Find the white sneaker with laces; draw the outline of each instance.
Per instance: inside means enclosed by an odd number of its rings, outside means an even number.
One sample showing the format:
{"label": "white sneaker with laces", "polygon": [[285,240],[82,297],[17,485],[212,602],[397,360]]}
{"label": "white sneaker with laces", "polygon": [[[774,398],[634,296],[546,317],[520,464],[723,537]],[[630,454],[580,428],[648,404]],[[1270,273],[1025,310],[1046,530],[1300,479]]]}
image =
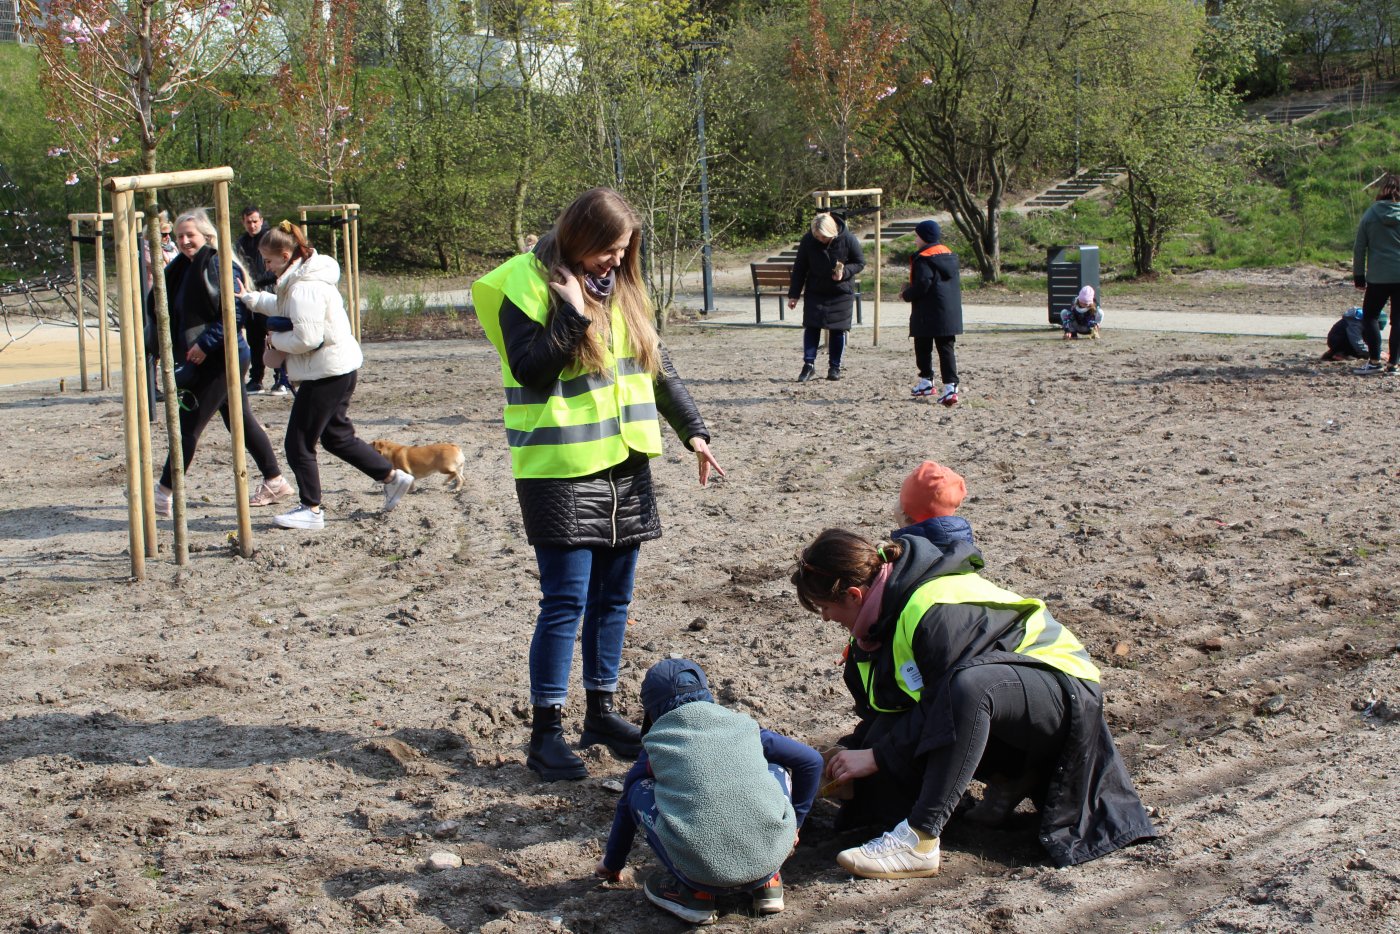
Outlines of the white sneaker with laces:
{"label": "white sneaker with laces", "polygon": [[324,528],[324,515],[323,511],[302,505],[293,511],[274,517],[274,522],[280,527],[292,529],[307,529],[316,530]]}
{"label": "white sneaker with laces", "polygon": [[956,383],[946,383],[943,387],[936,400],[938,403],[948,407],[952,407],[958,403],[958,388]]}
{"label": "white sneaker with laces", "polygon": [[396,469],[388,480],[384,484],[385,503],[382,511],[388,513],[396,507],[409,488],[413,485],[415,478],[410,474],[404,471]]}
{"label": "white sneaker with laces", "polygon": [[844,850],[836,856],[838,864],[851,874],[864,878],[891,879],[922,878],[936,875],[940,866],[939,838],[922,841],[905,819],[889,832],[856,848]]}
{"label": "white sneaker with laces", "polygon": [[910,389],[911,395],[915,397],[925,397],[933,394],[934,390],[934,384],[930,379],[922,378]]}

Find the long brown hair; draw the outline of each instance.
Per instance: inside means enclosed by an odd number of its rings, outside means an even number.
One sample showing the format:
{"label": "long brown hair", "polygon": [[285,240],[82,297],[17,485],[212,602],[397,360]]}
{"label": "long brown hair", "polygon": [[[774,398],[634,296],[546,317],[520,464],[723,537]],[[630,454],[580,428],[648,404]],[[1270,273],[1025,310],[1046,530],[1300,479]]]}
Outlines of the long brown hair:
{"label": "long brown hair", "polygon": [[800,604],[809,611],[820,612],[819,603],[835,603],[849,587],[865,587],[874,579],[883,563],[892,562],[903,554],[903,545],[898,543],[877,545],[859,534],[845,529],[831,528],[823,531],[797,556],[797,565],[791,576]]}
{"label": "long brown hair", "polygon": [[[541,238],[535,249],[535,255],[551,277],[556,266],[564,265],[572,269],[584,258],[608,251],[626,234],[628,243],[623,261],[616,271],[612,299],[619,307],[626,325],[633,356],[648,373],[655,374],[660,370],[659,338],[654,324],[653,307],[642,281],[640,258],[641,222],[637,214],[620,194],[609,188],[594,188],[582,194],[562,212],[551,231]],[[575,350],[574,364],[595,372],[602,370],[605,350],[611,343],[611,310],[584,289],[584,313],[592,323],[589,333],[596,338],[582,341]],[[559,300],[551,289],[551,306]]]}
{"label": "long brown hair", "polygon": [[273,253],[290,252],[293,262],[306,260],[314,252],[300,227],[287,220],[283,220],[277,225],[267,230],[259,244],[259,249]]}
{"label": "long brown hair", "polygon": [[1376,197],[1376,201],[1400,201],[1400,176],[1393,173],[1386,173],[1379,183],[1379,191]]}

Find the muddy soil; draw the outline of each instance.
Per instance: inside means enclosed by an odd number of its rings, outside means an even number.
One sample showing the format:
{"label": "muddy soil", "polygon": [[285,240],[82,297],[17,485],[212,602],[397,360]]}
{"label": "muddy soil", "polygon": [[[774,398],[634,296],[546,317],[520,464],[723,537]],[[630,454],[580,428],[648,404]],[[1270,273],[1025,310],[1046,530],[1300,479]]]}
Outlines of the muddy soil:
{"label": "muddy soil", "polygon": [[[729,479],[699,489],[693,460],[672,437],[655,466],[665,537],[643,548],[621,694],[633,714],[643,671],[675,652],[701,661],[725,704],[814,745],[832,740],[852,724],[837,665],[842,632],[799,609],[787,578],[795,551],[826,525],[886,534],[902,476],[926,456],[954,466],[968,478],[967,516],[998,584],[1045,598],[1102,663],[1110,723],[1163,838],[1070,870],[1054,870],[1038,847],[1031,813],[1001,831],[949,825],[940,877],[907,882],[854,881],[834,866],[834,853],[861,840],[833,832],[831,806],[818,805],[787,868],[787,911],[764,920],[729,902],[714,930],[735,932],[1400,931],[1400,525],[1400,472],[1391,443],[1400,383],[1315,361],[1321,346],[1290,340],[1106,333],[1103,341],[1064,343],[1050,330],[979,330],[959,340],[964,402],[953,411],[906,399],[915,371],[906,341],[855,336],[844,381],[794,383],[800,361],[795,331],[676,327],[667,342],[708,420]],[[267,509],[255,512],[256,555],[235,557],[227,433],[210,428],[191,472],[190,565],[169,560],[169,522],[145,582],[128,580],[120,402],[115,394],[49,396],[35,386],[0,390],[0,662],[0,929],[58,932],[672,932],[685,926],[647,904],[637,887],[601,888],[591,876],[626,763],[589,749],[589,780],[543,785],[526,770],[526,657],[538,585],[508,475],[496,357],[480,339],[371,344],[352,413],[364,437],[462,445],[470,475],[458,496],[431,477],[389,517],[369,480],[323,455],[328,524],[322,533],[277,531]],[[280,445],[287,401],[257,396],[253,407]],[[459,855],[462,867],[430,873],[424,862],[439,851]],[[573,731],[583,716],[580,690],[566,712]],[[645,874],[650,856],[639,842],[631,866]]]}

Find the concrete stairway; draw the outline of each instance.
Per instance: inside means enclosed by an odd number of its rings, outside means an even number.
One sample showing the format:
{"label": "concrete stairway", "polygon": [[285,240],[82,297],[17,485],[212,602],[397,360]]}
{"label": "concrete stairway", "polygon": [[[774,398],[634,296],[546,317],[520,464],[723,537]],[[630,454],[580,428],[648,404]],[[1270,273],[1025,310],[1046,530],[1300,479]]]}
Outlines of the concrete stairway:
{"label": "concrete stairway", "polygon": [[1021,203],[1018,207],[1025,210],[1051,210],[1065,207],[1101,188],[1119,177],[1126,172],[1126,167],[1113,166],[1098,169],[1086,170],[1068,180],[1061,182]]}

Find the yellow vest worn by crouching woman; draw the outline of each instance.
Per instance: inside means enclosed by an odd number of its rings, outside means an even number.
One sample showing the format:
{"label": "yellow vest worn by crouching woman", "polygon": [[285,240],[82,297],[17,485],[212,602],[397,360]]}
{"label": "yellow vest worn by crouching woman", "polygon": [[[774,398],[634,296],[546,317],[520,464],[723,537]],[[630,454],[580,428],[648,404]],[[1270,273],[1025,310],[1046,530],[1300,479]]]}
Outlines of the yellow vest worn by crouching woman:
{"label": "yellow vest worn by crouching woman", "polygon": [[532,320],[544,327],[548,322],[550,298],[545,269],[531,253],[518,255],[476,281],[472,287],[473,302],[484,331],[499,355],[505,396],[504,418],[515,479],[570,478],[591,475],[626,460],[632,449],[654,457],[662,451],[652,375],[641,368],[632,353],[625,321],[616,303],[611,310],[611,345],[606,348],[601,373],[573,366],[566,368],[552,385],[541,390],[522,386],[509,368],[500,323],[500,311],[507,297]]}

